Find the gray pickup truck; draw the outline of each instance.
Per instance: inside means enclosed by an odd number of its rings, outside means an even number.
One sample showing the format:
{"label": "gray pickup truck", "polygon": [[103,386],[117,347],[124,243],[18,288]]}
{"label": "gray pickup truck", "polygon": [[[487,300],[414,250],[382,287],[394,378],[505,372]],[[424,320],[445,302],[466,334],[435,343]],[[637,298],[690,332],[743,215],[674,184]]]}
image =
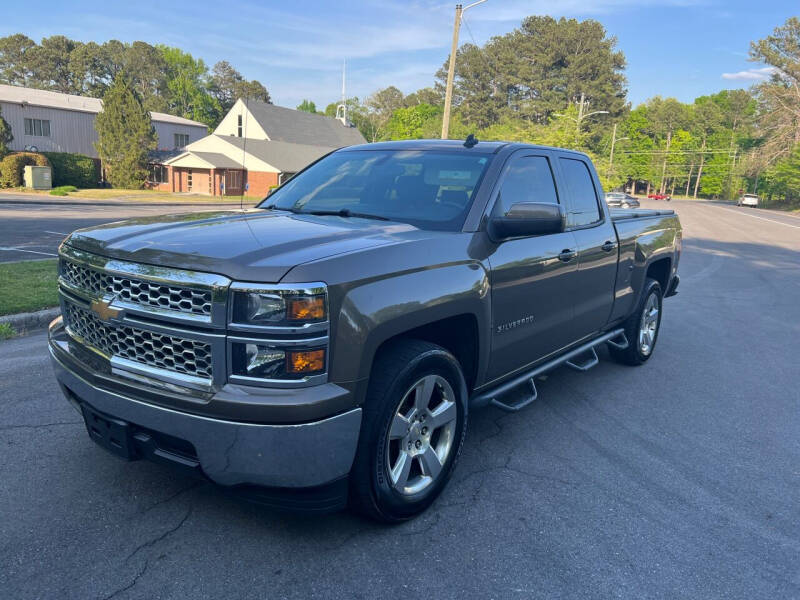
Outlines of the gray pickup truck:
{"label": "gray pickup truck", "polygon": [[490,404],[513,412],[536,399],[535,377],[563,364],[583,372],[598,363],[596,347],[606,344],[613,358],[634,366],[649,360],[657,341],[664,297],[676,294],[682,228],[673,210],[627,210],[609,213],[595,169],[586,154],[554,148],[471,140],[391,142],[350,147],[328,154],[278,188],[255,209],[135,219],[73,232],[60,247],[59,285],[62,315],[50,325],[49,344],[57,379],[68,400],[82,413],[92,440],[125,459],[145,458],[173,465],[269,505],[326,511],[350,505],[368,516],[392,523],[425,511],[446,485],[462,448],[469,410]]}

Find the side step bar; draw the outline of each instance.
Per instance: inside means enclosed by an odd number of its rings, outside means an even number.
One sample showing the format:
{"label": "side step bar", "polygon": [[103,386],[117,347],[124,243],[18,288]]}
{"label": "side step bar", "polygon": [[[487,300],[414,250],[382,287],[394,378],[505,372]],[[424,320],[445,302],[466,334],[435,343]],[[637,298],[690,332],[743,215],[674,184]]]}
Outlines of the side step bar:
{"label": "side step bar", "polygon": [[[480,408],[490,404],[511,412],[518,411],[533,402],[539,396],[534,381],[535,377],[553,369],[565,363],[573,368],[583,371],[590,369],[599,362],[595,348],[603,343],[607,343],[619,349],[627,348],[628,344],[624,329],[620,328],[607,333],[587,342],[564,354],[548,361],[489,390],[474,395],[470,400],[470,408]],[[504,402],[499,398],[528,381],[532,391],[531,395],[525,395],[512,402]],[[591,352],[592,355],[589,360],[582,363],[577,363],[573,360]]]}
{"label": "side step bar", "polygon": [[595,347],[591,347],[585,354],[587,354],[587,360],[582,363],[576,363],[573,359],[565,361],[565,365],[579,371],[587,371],[599,363],[599,359],[596,352]]}

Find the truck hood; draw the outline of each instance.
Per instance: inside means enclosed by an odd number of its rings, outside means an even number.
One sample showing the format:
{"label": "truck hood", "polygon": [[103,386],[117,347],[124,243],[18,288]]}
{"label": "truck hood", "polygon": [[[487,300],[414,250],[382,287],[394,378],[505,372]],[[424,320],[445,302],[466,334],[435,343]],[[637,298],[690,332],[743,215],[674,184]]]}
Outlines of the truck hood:
{"label": "truck hood", "polygon": [[404,241],[422,232],[413,226],[402,223],[330,216],[297,215],[290,213],[254,209],[246,211],[222,211],[139,218],[82,229],[70,234],[65,243],[88,252],[128,261],[220,274],[239,281],[278,282],[294,266],[331,256]]}

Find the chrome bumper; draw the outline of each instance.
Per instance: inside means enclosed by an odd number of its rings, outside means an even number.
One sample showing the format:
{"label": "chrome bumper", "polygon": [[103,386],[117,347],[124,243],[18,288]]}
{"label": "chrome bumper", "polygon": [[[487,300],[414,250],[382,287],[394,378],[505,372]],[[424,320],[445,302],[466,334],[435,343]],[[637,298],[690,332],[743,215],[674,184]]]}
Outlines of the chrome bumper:
{"label": "chrome bumper", "polygon": [[[140,401],[93,385],[62,357],[63,351],[51,340],[50,351],[57,381],[69,392],[68,398],[74,403],[76,399],[86,403],[96,410],[134,425],[187,441],[193,445],[201,469],[208,478],[221,485],[230,486],[242,484],[286,488],[303,488],[323,485],[346,476],[350,471],[355,454],[361,423],[361,408],[356,408],[332,417],[308,423],[279,425],[237,422],[189,414]],[[270,390],[264,387],[264,401],[269,402]]]}

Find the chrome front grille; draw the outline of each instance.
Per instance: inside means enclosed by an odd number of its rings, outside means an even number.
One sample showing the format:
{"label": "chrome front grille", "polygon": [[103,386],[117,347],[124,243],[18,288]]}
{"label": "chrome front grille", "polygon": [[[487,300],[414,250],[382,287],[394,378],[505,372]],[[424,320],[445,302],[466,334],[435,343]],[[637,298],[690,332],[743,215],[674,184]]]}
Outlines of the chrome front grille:
{"label": "chrome front grille", "polygon": [[61,275],[68,284],[95,296],[101,296],[111,293],[123,301],[154,308],[198,315],[210,316],[212,311],[212,291],[208,289],[195,289],[134,278],[119,274],[100,271],[96,269],[64,259],[62,258]]}
{"label": "chrome front grille", "polygon": [[185,339],[174,335],[166,335],[129,326],[104,323],[90,311],[69,302],[64,302],[64,316],[69,331],[87,344],[109,357],[116,356],[148,366],[211,380],[212,376],[212,362],[211,345],[201,341]]}

